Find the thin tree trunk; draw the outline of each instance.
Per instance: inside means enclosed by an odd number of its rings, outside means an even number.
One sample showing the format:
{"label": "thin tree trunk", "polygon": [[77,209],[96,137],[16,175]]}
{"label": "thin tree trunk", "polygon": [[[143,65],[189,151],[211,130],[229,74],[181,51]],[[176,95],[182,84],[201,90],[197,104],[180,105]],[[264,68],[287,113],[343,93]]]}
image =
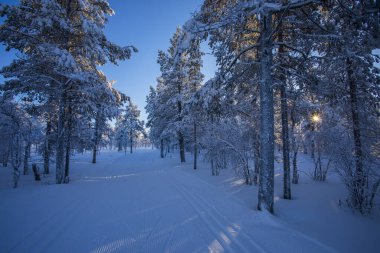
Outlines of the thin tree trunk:
{"label": "thin tree trunk", "polygon": [[[66,105],[67,95],[68,90],[65,86],[60,99],[59,108],[58,125],[57,138],[56,161],[56,183],[59,184],[64,183],[66,171],[65,170],[65,136],[66,112],[65,112],[67,104]],[[66,5],[66,15],[68,19],[70,19],[71,9],[71,4],[72,0],[67,0]],[[67,34],[66,39],[66,48],[68,51],[68,44],[70,40],[69,36]],[[68,79],[65,85],[66,86],[70,83]],[[67,151],[67,144],[66,149]]]}
{"label": "thin tree trunk", "polygon": [[[289,140],[288,117],[288,111],[286,86],[287,84],[286,72],[284,70],[280,70],[281,79],[283,80],[279,88],[280,89],[281,111],[282,136],[283,165],[284,176],[283,189],[283,195],[284,199],[291,199],[291,184],[290,167],[289,144]],[[279,42],[283,42],[283,38],[282,27],[279,27],[278,38]],[[285,52],[284,48],[281,44],[279,47],[279,54],[281,58]]]}
{"label": "thin tree trunk", "polygon": [[57,141],[56,158],[56,183],[59,184],[63,183],[64,175],[64,157],[65,135],[65,128],[64,130],[65,114],[64,109],[66,105],[65,96],[63,96],[60,102],[59,108],[58,125]]}
{"label": "thin tree trunk", "polygon": [[99,126],[100,114],[101,113],[97,112],[95,120],[95,123],[94,128],[95,126],[94,133],[93,154],[92,159],[92,163],[96,163],[98,149],[99,137]]}
{"label": "thin tree trunk", "polygon": [[352,123],[354,143],[355,172],[354,179],[354,193],[351,198],[351,202],[363,213],[364,199],[364,189],[366,182],[366,176],[363,169],[363,155],[361,139],[361,135],[359,113],[359,103],[357,95],[358,91],[353,72],[353,64],[352,59],[348,58],[346,59],[347,69],[347,75],[349,87],[350,102],[351,108]]}
{"label": "thin tree trunk", "polygon": [[69,183],[70,162],[71,150],[71,140],[72,122],[72,109],[70,105],[69,104],[67,111],[67,132],[66,149],[65,170],[64,183]]}
{"label": "thin tree trunk", "polygon": [[[160,144],[160,157],[163,158],[164,158],[164,141],[161,137]],[[153,144],[152,145],[153,147]]]}
{"label": "thin tree trunk", "polygon": [[18,182],[20,174],[19,167],[21,164],[22,159],[21,148],[21,144],[20,135],[18,134],[17,133],[12,142],[11,153],[11,159],[13,170],[13,176],[14,184],[14,188],[17,188],[18,186]]}
{"label": "thin tree trunk", "polygon": [[294,184],[298,184],[299,178],[297,164],[298,146],[297,145],[294,131],[295,127],[294,106],[291,112],[291,131],[292,149],[293,155],[292,162],[293,172],[292,183]]}
{"label": "thin tree trunk", "polygon": [[8,143],[5,148],[6,148],[3,154],[3,167],[7,167],[8,166],[8,162],[10,153],[10,147],[9,149],[10,144]]}
{"label": "thin tree trunk", "polygon": [[255,130],[254,137],[254,173],[254,183],[256,186],[259,182],[260,166],[260,145],[259,136],[257,132],[257,130]]}
{"label": "thin tree trunk", "polygon": [[133,134],[132,136],[133,133],[131,129],[130,134],[130,152],[132,155],[133,150],[132,152],[133,144]]}
{"label": "thin tree trunk", "polygon": [[194,160],[193,169],[196,170],[197,168],[197,160],[198,152],[197,135],[197,126],[195,120],[194,122]]}
{"label": "thin tree trunk", "polygon": [[44,152],[44,174],[49,174],[50,172],[50,160],[51,148],[50,135],[52,130],[52,126],[51,117],[50,113],[48,113],[46,125],[45,139]]}
{"label": "thin tree trunk", "polygon": [[311,158],[314,159],[315,157],[315,139],[314,141],[315,136],[315,132],[314,123],[312,123],[311,129],[312,133],[311,148]]}
{"label": "thin tree trunk", "polygon": [[282,145],[283,157],[283,164],[284,176],[283,181],[284,179],[283,190],[283,195],[284,199],[291,199],[290,166],[289,146],[288,113],[287,99],[285,83],[283,83],[280,87],[281,110],[282,135],[282,141],[283,147]]}
{"label": "thin tree trunk", "polygon": [[288,113],[287,100],[286,89],[284,85],[280,85],[281,103],[281,112],[282,132],[283,154],[283,162],[284,178],[283,193],[284,199],[291,199],[291,195],[290,164],[289,148],[288,123]]}
{"label": "thin tree trunk", "polygon": [[24,159],[23,163],[24,167],[23,173],[24,175],[28,175],[29,173],[29,161],[31,149],[31,143],[29,142],[28,141],[24,148]]}
{"label": "thin tree trunk", "polygon": [[263,13],[260,23],[260,28],[261,32],[259,53],[260,53],[261,74],[260,89],[260,118],[261,126],[260,144],[261,158],[262,160],[261,165],[258,198],[258,209],[261,210],[265,209],[271,213],[274,213],[274,119],[273,82],[271,73],[272,63],[272,51],[273,47],[272,44],[272,15],[269,11],[268,13]]}
{"label": "thin tree trunk", "polygon": [[181,163],[185,163],[186,162],[185,159],[185,152],[184,141],[184,137],[182,133],[183,132],[179,132],[178,134],[179,138],[178,137],[179,141],[180,157],[180,159]]}
{"label": "thin tree trunk", "polygon": [[[180,130],[178,133],[178,137],[180,153],[180,159],[181,163],[185,163],[185,155],[184,138],[183,134]],[[177,102],[178,112],[178,117],[179,121],[182,121],[182,105],[181,101],[179,101]],[[178,92],[178,94],[181,95],[182,93],[182,89],[181,84],[183,80],[180,77],[180,83],[179,81],[177,86]],[[180,72],[182,71],[180,67]],[[182,56],[178,57],[181,58],[181,57]]]}

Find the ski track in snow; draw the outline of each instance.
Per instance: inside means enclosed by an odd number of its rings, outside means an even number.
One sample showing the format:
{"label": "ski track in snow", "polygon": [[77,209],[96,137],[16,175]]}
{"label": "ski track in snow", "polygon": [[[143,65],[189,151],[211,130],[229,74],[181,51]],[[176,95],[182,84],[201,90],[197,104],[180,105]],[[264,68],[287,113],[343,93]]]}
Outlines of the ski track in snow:
{"label": "ski track in snow", "polygon": [[[218,187],[194,175],[187,165],[178,165],[175,159],[159,159],[156,151],[142,150],[132,155],[127,155],[109,152],[100,155],[98,164],[92,166],[88,161],[89,155],[75,157],[72,172],[72,179],[70,185],[31,185],[24,189],[21,181],[18,194],[8,190],[0,193],[0,221],[6,224],[0,229],[0,252],[81,252],[102,253],[125,252],[228,252],[234,253],[265,252],[284,252],[288,251],[275,245],[275,241],[291,244],[289,249],[300,252],[334,252],[334,250],[312,238],[287,228],[279,223],[257,211],[251,210],[241,201],[231,196]],[[36,203],[33,207],[34,213],[28,214],[26,205],[22,205],[23,201],[31,198]],[[12,206],[12,198],[27,211],[14,210]],[[25,222],[24,227],[17,223],[22,217]],[[27,189],[32,189],[38,193],[29,194]],[[11,220],[7,220],[6,214],[12,214]],[[18,228],[22,227],[22,231],[15,231],[14,226]]]}
{"label": "ski track in snow", "polygon": [[[198,215],[204,224],[210,231],[215,238],[216,238],[214,242],[217,242],[218,248],[222,248],[225,250],[230,250],[230,252],[265,252],[261,247],[248,238],[247,242],[253,244],[249,247],[250,251],[235,238],[237,233],[236,229],[230,226],[231,223],[226,220],[225,216],[221,215],[215,208],[211,206],[201,197],[194,195],[187,189],[177,184],[176,187],[181,194]],[[211,252],[213,252],[213,248],[209,248]]]}

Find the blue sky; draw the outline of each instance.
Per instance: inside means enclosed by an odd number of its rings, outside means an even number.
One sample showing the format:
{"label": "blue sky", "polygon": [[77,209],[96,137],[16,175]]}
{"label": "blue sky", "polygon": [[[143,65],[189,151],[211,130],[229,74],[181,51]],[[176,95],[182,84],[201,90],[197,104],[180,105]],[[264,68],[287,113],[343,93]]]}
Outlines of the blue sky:
{"label": "blue sky", "polygon": [[[156,80],[160,73],[158,64],[156,62],[158,49],[165,50],[170,46],[169,41],[177,26],[181,26],[190,18],[192,13],[198,10],[203,0],[109,0],[110,6],[114,9],[116,14],[109,18],[109,22],[105,29],[105,33],[110,41],[114,42],[122,46],[132,45],[138,48],[139,52],[133,55],[130,60],[123,62],[119,62],[118,66],[108,64],[100,68],[107,76],[109,80],[116,80],[114,87],[130,96],[141,111],[143,121],[147,118],[144,109],[145,103],[145,98],[149,90],[149,86],[155,86]],[[214,58],[208,54],[204,58],[204,65],[203,72],[207,80],[213,76],[215,69],[215,63]],[[4,46],[0,45],[0,67],[10,63],[15,53],[5,53]],[[16,3],[19,1],[13,0],[0,0],[0,3]],[[205,44],[203,49],[207,52],[208,50]],[[3,80],[0,74],[0,82]]]}

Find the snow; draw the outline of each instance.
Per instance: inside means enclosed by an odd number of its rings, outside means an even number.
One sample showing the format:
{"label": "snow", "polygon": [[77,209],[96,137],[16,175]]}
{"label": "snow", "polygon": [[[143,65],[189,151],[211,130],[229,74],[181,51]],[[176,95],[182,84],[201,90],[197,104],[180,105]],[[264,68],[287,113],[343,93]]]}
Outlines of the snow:
{"label": "snow", "polygon": [[[200,163],[200,170],[194,171],[190,163],[180,164],[176,153],[164,159],[159,159],[159,150],[139,149],[133,154],[118,153],[113,151],[102,151],[98,157],[98,164],[91,164],[91,153],[77,155],[73,158],[71,182],[67,185],[54,185],[55,175],[43,176],[42,182],[33,182],[33,175],[21,176],[18,189],[11,189],[12,181],[10,168],[0,168],[0,252],[182,252],[376,252],[379,247],[380,221],[379,209],[377,206],[374,215],[366,217],[352,213],[348,208],[338,205],[339,198],[343,200],[346,193],[344,187],[334,175],[330,175],[327,183],[314,182],[303,173],[299,185],[292,185],[294,200],[285,200],[281,198],[282,184],[281,164],[276,163],[275,179],[276,183],[275,216],[255,210],[257,202],[257,186],[247,186],[229,170],[222,170],[221,175],[212,178],[208,163]],[[300,156],[300,170],[307,171],[312,165],[307,156]]]}

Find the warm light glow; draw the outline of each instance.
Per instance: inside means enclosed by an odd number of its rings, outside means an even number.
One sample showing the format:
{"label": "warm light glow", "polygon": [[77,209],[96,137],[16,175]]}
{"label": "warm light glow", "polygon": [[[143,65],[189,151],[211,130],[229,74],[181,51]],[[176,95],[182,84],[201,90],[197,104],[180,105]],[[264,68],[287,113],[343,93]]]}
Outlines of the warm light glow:
{"label": "warm light glow", "polygon": [[312,117],[312,121],[316,123],[321,121],[320,115],[316,114],[313,114]]}

